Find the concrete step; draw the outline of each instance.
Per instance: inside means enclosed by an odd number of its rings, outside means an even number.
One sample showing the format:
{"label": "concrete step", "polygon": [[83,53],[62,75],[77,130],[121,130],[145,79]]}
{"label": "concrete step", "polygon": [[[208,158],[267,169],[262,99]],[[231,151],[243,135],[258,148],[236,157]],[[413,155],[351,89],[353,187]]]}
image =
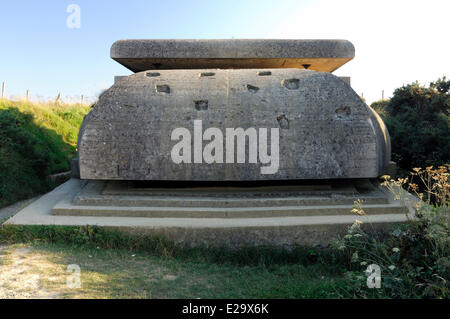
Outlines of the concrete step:
{"label": "concrete step", "polygon": [[[161,217],[184,218],[249,218],[272,217],[295,216],[312,216],[316,215],[320,216],[333,215],[354,215],[351,211],[353,205],[313,206],[276,206],[254,207],[232,207],[228,208],[218,207],[141,207],[131,206],[127,207],[109,206],[86,206],[74,205],[69,201],[63,199],[54,206],[52,210],[52,215],[77,216],[111,216],[134,217],[150,217],[154,218]],[[398,214],[406,212],[405,207],[396,203],[394,204],[374,204],[362,205],[367,214]]]}
{"label": "concrete step", "polygon": [[388,204],[388,199],[380,194],[376,195],[347,196],[339,195],[309,196],[278,197],[258,198],[251,197],[249,198],[205,197],[207,196],[199,197],[161,196],[136,196],[102,195],[79,195],[74,198],[73,205],[82,206],[108,206],[131,207],[207,207],[214,208],[263,207],[298,206],[321,206],[344,205],[353,205],[354,201],[359,199],[366,204]]}
{"label": "concrete step", "polygon": [[104,182],[100,181],[89,181],[83,192],[91,194],[94,192],[103,195],[140,196],[160,196],[199,197],[239,198],[256,198],[279,197],[306,196],[339,195],[355,195],[360,194],[353,184],[349,184],[341,183],[333,185],[328,184],[306,185],[288,185],[244,187],[229,186],[199,187],[184,187],[180,188],[168,187],[163,188],[159,187],[138,187],[131,182],[115,181]]}
{"label": "concrete step", "polygon": [[[6,222],[7,224],[22,225],[55,225],[76,226],[95,225],[99,227],[111,228],[138,237],[144,235],[161,236],[178,244],[190,246],[226,246],[232,248],[266,245],[285,247],[296,245],[325,246],[339,234],[344,235],[348,228],[356,219],[361,221],[371,229],[382,229],[387,230],[395,223],[402,223],[414,217],[414,211],[410,207],[409,214],[407,206],[400,206],[400,201],[394,201],[388,205],[364,205],[368,215],[360,216],[350,213],[351,206],[346,207],[345,214],[305,216],[289,216],[283,217],[278,215],[262,218],[170,218],[165,210],[164,218],[132,217],[122,217],[114,212],[112,216],[102,215],[98,216],[86,215],[58,216],[58,210],[63,213],[74,213],[70,210],[73,197],[82,190],[86,183],[77,179],[71,179],[26,207]],[[168,210],[176,212],[178,208],[171,208]],[[409,195],[408,196],[414,203],[416,199]],[[373,214],[372,207],[378,213]],[[102,209],[100,206],[91,209]],[[125,209],[118,207],[119,211]],[[157,209],[162,212],[161,208]]]}

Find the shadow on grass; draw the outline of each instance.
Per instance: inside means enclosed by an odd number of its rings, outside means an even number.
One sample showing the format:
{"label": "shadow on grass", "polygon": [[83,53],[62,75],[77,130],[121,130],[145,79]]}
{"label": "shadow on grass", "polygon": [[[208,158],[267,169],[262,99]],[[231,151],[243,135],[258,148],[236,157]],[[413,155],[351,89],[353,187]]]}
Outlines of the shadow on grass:
{"label": "shadow on grass", "polygon": [[[52,269],[48,271],[54,279],[55,273],[59,273],[56,278],[60,277],[55,288],[63,291],[63,296],[70,298],[222,298],[335,298],[340,296],[339,289],[346,284],[341,273],[329,273],[326,265],[318,263],[306,266],[294,263],[275,263],[269,266],[263,264],[247,265],[228,263],[218,264],[208,259],[187,258],[160,256],[152,252],[132,252],[122,249],[104,249],[87,246],[83,247],[64,244],[41,244],[34,244],[34,249],[45,256]],[[67,265],[78,264],[81,270],[82,289],[69,291],[64,287]],[[203,253],[212,252],[204,249]],[[40,276],[45,278],[45,273]]]}
{"label": "shadow on grass", "polygon": [[70,158],[75,155],[75,147],[65,143],[60,135],[56,131],[36,125],[32,114],[24,113],[13,107],[0,109],[0,207],[6,206],[20,200],[32,197],[50,190],[56,185],[47,178],[48,175],[70,170]]}
{"label": "shadow on grass", "polygon": [[162,238],[149,235],[132,236],[115,230],[93,226],[47,226],[31,225],[27,226],[15,225],[2,225],[0,229],[0,242],[11,243],[31,243],[36,242],[50,244],[58,244],[69,245],[73,248],[89,248],[116,249],[134,252],[144,252],[149,255],[156,256],[160,258],[172,258],[192,262],[205,262],[219,264],[229,264],[243,266],[248,266],[265,265],[263,266],[296,264],[309,265],[322,263],[330,266],[330,270],[336,269],[341,257],[332,251],[324,248],[309,248],[302,246],[296,246],[289,249],[282,249],[274,247],[251,247],[236,249],[231,249],[224,247],[187,247],[175,244]]}

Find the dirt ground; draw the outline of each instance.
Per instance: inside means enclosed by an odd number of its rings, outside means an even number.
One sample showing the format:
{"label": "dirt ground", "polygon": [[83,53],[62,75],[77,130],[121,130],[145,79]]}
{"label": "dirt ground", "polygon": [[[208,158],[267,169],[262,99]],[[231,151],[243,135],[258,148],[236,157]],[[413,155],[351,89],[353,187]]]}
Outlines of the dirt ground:
{"label": "dirt ground", "polygon": [[30,254],[33,248],[25,247],[10,249],[6,246],[0,246],[0,299],[17,299],[30,298],[35,299],[46,298],[44,299],[58,298],[58,294],[50,291],[42,287],[40,275],[33,271],[35,267],[45,267],[46,263],[44,258],[36,254]]}

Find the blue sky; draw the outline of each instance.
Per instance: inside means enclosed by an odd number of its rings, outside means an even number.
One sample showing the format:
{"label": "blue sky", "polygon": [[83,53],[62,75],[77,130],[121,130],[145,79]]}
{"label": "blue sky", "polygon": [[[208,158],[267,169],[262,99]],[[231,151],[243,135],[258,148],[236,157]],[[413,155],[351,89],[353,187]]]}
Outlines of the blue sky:
{"label": "blue sky", "polygon": [[[313,1],[291,0],[249,1],[241,0],[205,1],[199,0],[173,1],[53,0],[29,1],[21,0],[2,0],[0,15],[0,34],[2,41],[0,53],[0,81],[6,81],[6,96],[16,98],[24,94],[28,88],[33,99],[44,99],[53,98],[60,92],[64,99],[76,99],[82,94],[93,99],[102,90],[112,85],[114,75],[127,75],[131,72],[109,58],[109,48],[115,40],[129,38],[319,38],[349,39],[356,47],[356,58],[334,73],[337,75],[351,76],[353,88],[370,102],[381,98],[381,90],[388,98],[396,87],[417,80],[424,84],[450,73],[450,46],[448,38],[448,13],[450,9],[449,1],[443,0],[413,1],[388,0],[368,1],[344,0],[339,1],[323,0]],[[81,29],[69,29],[65,23],[69,13],[65,12],[69,4],[78,4],[81,9]]]}

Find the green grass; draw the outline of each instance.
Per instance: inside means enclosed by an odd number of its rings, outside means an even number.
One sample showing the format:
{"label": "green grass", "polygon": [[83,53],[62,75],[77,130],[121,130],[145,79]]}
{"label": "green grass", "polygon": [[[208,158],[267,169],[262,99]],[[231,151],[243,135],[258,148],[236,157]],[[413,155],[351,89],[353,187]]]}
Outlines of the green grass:
{"label": "green grass", "polygon": [[[340,298],[347,292],[345,270],[341,262],[336,262],[335,256],[327,250],[298,247],[288,251],[269,247],[249,248],[234,250],[223,248],[207,248],[203,247],[191,248],[181,247],[156,237],[132,237],[110,230],[93,227],[81,227],[3,226],[0,230],[0,244],[9,245],[8,254],[3,259],[4,263],[14,267],[9,258],[16,247],[31,247],[30,259],[34,265],[31,272],[40,275],[44,288],[58,293],[61,298]],[[82,289],[68,289],[65,285],[67,274],[67,265],[76,264],[81,268]]]}
{"label": "green grass", "polygon": [[[30,255],[34,260],[33,273],[40,275],[44,288],[59,293],[61,298],[232,298],[336,298],[340,296],[341,287],[345,285],[345,278],[326,265],[316,264],[286,263],[282,262],[270,265],[262,263],[244,265],[235,263],[231,260],[221,263],[206,259],[190,258],[179,256],[162,256],[151,252],[141,251],[136,252],[123,249],[107,249],[59,244],[48,245],[44,244],[33,244]],[[67,266],[73,264],[80,265],[82,287],[78,289],[66,289]],[[17,246],[13,246],[8,249],[11,254]],[[4,262],[13,266],[6,256]]]}
{"label": "green grass", "polygon": [[18,102],[6,100],[0,100],[0,207],[25,199],[50,190],[55,185],[47,179],[48,175],[70,170],[70,160],[76,155],[76,142],[79,129],[84,115],[91,109],[87,106],[71,105],[39,104],[24,102]]}
{"label": "green grass", "polygon": [[[394,226],[389,238],[380,239],[379,234],[366,233],[353,226],[349,228],[350,239],[346,236],[328,248],[312,248],[297,246],[289,250],[272,247],[251,247],[232,250],[225,247],[199,247],[191,248],[175,244],[160,237],[148,235],[127,234],[111,229],[92,226],[30,226],[8,225],[0,226],[0,250],[5,254],[0,258],[4,264],[0,268],[0,288],[2,273],[14,272],[38,275],[44,288],[60,298],[423,298],[449,298],[447,284],[440,281],[449,276],[445,265],[449,251],[445,249],[436,262],[429,249],[424,250],[424,239],[418,235],[424,230],[419,221]],[[370,263],[376,263],[382,268],[383,282],[381,289],[371,289],[366,286],[367,275],[364,270]],[[68,274],[67,265],[77,264],[81,269],[82,289],[68,289],[65,285]],[[16,247],[31,248],[30,259],[24,261],[22,256],[14,253]],[[20,281],[14,281],[15,289],[21,289]],[[389,265],[395,265],[395,271],[389,271]],[[355,251],[360,256],[355,263]],[[3,280],[10,277],[16,275],[4,275]],[[392,248],[397,246],[400,254]],[[15,268],[27,266],[24,270]],[[336,248],[336,243],[344,249]],[[420,265],[428,265],[427,269]]]}
{"label": "green grass", "polygon": [[91,106],[75,104],[36,103],[23,101],[13,101],[4,99],[0,101],[0,110],[4,110],[12,108],[18,109],[22,113],[33,114],[33,122],[38,126],[52,130],[61,137],[64,142],[73,148],[76,147],[78,132],[84,116],[90,111]]}
{"label": "green grass", "polygon": [[[312,263],[328,255],[320,254],[315,250],[299,247],[290,251],[267,247],[232,250],[220,248],[188,248],[177,245],[160,237],[144,235],[131,235],[104,227],[88,226],[75,226],[3,225],[0,228],[0,244],[31,243],[60,244],[76,247],[85,247],[108,249],[125,249],[131,251],[142,251],[151,252],[159,256],[168,257],[178,257],[191,260],[201,260],[216,263],[226,263],[230,261],[238,265],[261,264],[269,265],[277,263]],[[329,260],[333,263],[336,260]]]}
{"label": "green grass", "polygon": [[[59,250],[62,254],[64,264],[81,262],[80,267],[86,270],[86,294],[90,296],[125,297],[176,298],[314,298],[339,297],[339,285],[343,285],[343,278],[322,264],[307,264],[282,262],[269,265],[262,263],[237,264],[231,259],[222,263],[200,258],[190,258],[181,256],[165,257],[143,252],[133,254],[129,251],[119,250],[84,249],[67,251],[64,247],[52,246],[49,250]],[[96,274],[104,274],[103,278],[108,289],[98,289]]]}

